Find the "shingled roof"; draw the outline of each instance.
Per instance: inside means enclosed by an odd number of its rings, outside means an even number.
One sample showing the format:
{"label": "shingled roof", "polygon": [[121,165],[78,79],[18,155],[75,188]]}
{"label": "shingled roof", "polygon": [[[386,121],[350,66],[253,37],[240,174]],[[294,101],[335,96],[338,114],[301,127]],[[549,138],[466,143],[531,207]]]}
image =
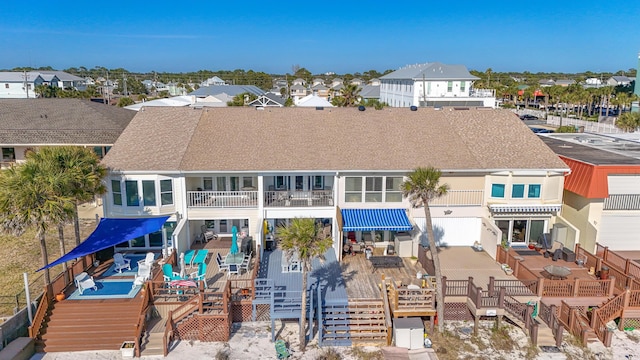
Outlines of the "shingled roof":
{"label": "shingled roof", "polygon": [[469,170],[542,169],[568,170],[567,166],[511,112],[500,110],[438,110],[421,108],[417,111],[401,108],[359,111],[354,108],[334,108],[321,110],[300,108],[271,108],[260,110],[249,108],[220,108],[199,110],[178,108],[148,108],[143,112],[139,112],[104,159],[105,166],[118,170],[167,172],[178,171],[320,171],[324,170],[343,171],[408,171],[418,166],[436,166],[444,171]]}
{"label": "shingled roof", "polygon": [[80,99],[0,99],[0,144],[9,145],[56,145],[60,144],[83,145],[109,145],[113,144],[135,115],[133,111]]}

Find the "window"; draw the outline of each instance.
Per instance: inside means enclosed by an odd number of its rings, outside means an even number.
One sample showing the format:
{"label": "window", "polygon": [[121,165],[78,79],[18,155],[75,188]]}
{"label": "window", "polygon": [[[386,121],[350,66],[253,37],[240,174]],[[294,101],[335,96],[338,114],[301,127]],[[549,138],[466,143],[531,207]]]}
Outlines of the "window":
{"label": "window", "polygon": [[466,81],[465,83],[465,81],[461,81],[460,84],[460,90],[461,92],[465,92]]}
{"label": "window", "polygon": [[323,189],[324,187],[324,177],[322,176],[314,176],[313,179],[313,189]]}
{"label": "window", "polygon": [[15,160],[15,149],[11,147],[12,148],[2,148],[2,161],[5,162],[14,162]]}
{"label": "window", "polygon": [[172,205],[173,203],[172,188],[172,180],[160,180],[161,203],[161,205]]}
{"label": "window", "polygon": [[97,146],[95,147],[93,147],[94,154],[95,153],[98,157],[98,158],[102,159],[104,156],[103,147]]}
{"label": "window", "polygon": [[431,82],[427,82],[427,94],[429,94],[430,96],[431,92]]}
{"label": "window", "polygon": [[285,177],[283,176],[276,176],[275,179],[275,188],[281,190],[285,189],[286,187]]}
{"label": "window", "polygon": [[249,187],[249,188],[253,187],[253,178],[251,177],[243,177],[243,188]]}
{"label": "window", "polygon": [[116,205],[122,205],[122,193],[121,184],[119,180],[111,180],[112,193],[113,199],[113,204]]}
{"label": "window", "polygon": [[304,176],[295,176],[295,190],[300,191],[304,190]]}
{"label": "window", "polygon": [[162,230],[160,231],[159,231],[148,234],[149,242],[149,247],[161,247],[163,244]]}
{"label": "window", "polygon": [[125,183],[126,196],[127,202],[127,206],[139,206],[138,185],[137,181],[126,180]]}
{"label": "window", "polygon": [[402,202],[402,198],[401,185],[403,181],[403,177],[386,177],[385,198],[385,202]]}
{"label": "window", "polygon": [[453,88],[453,83],[452,81],[448,81],[447,84],[447,92],[452,92]]}
{"label": "window", "polygon": [[345,177],[345,202],[362,202],[362,177]]}
{"label": "window", "polygon": [[213,179],[210,177],[204,177],[203,180],[203,189],[206,191],[212,191],[213,189]]}
{"label": "window", "polygon": [[531,198],[540,198],[540,185],[538,184],[530,184],[528,188],[528,197]]}
{"label": "window", "polygon": [[491,193],[491,197],[496,198],[504,198],[505,185],[503,184],[492,184]]}
{"label": "window", "polygon": [[144,206],[156,206],[156,202],[155,183],[153,180],[143,180],[142,183],[143,198],[143,202]]}
{"label": "window", "polygon": [[9,84],[7,83],[5,83],[5,88],[8,89],[9,88]]}
{"label": "window", "polygon": [[366,183],[365,192],[365,202],[382,202],[382,183],[383,177],[365,177],[365,185]]}
{"label": "window", "polygon": [[514,184],[512,187],[512,198],[523,198],[524,196],[524,185],[522,184]]}
{"label": "window", "polygon": [[146,243],[145,236],[141,236],[131,240],[131,247],[145,247],[146,245]]}
{"label": "window", "polygon": [[239,183],[239,177],[235,176],[233,176],[229,178],[230,180],[230,191],[238,191],[240,190]]}
{"label": "window", "polygon": [[224,177],[217,177],[216,179],[216,183],[217,187],[216,190],[219,191],[226,191],[226,178]]}

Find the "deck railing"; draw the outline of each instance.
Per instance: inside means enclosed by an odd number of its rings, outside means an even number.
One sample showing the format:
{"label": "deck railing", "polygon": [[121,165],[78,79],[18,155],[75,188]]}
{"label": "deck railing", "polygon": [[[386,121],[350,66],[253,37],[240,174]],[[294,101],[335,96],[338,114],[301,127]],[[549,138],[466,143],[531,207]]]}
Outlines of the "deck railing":
{"label": "deck railing", "polygon": [[613,292],[612,283],[613,279],[601,280],[576,279],[570,280],[558,280],[542,279],[542,292],[541,296],[550,297],[604,297],[611,296]]}
{"label": "deck railing", "polygon": [[603,210],[640,210],[640,195],[636,194],[611,194],[606,198],[604,199]]}
{"label": "deck railing", "polygon": [[187,206],[190,208],[196,207],[207,208],[256,208],[258,205],[258,191],[187,191]]}
{"label": "deck railing", "polygon": [[488,291],[493,292],[497,289],[504,288],[506,292],[504,293],[508,296],[535,296],[537,293],[538,280],[496,280],[492,275],[489,279]]}
{"label": "deck railing", "polygon": [[141,339],[144,332],[146,328],[146,315],[148,310],[149,302],[149,291],[148,284],[146,283],[142,285],[141,291],[142,293],[142,299],[138,319],[136,326],[135,336],[134,351],[136,357],[140,357],[141,349]]}
{"label": "deck railing", "polygon": [[[386,280],[382,278],[382,285],[381,290],[383,301],[384,306],[385,324],[387,331],[387,346],[391,345],[393,333],[392,329],[393,325],[392,324],[390,308],[389,303],[388,292],[386,291],[387,287]],[[320,294],[320,292],[317,293]]]}
{"label": "deck railing", "polygon": [[29,335],[32,339],[36,339],[44,322],[44,320],[51,305],[52,299],[48,292],[44,290],[44,293],[35,314],[34,315],[32,323],[28,330],[29,331]]}
{"label": "deck railing", "polygon": [[333,190],[296,191],[268,191],[264,192],[264,207],[318,207],[333,206],[334,204]]}
{"label": "deck railing", "polygon": [[587,346],[588,334],[591,330],[589,320],[587,317],[578,307],[572,307],[562,300],[561,304],[559,320],[560,320],[568,331],[579,339],[583,346]]}
{"label": "deck railing", "polygon": [[431,207],[450,206],[480,206],[483,204],[484,196],[484,190],[449,190],[447,194],[441,197],[432,200],[429,204]]}
{"label": "deck railing", "polygon": [[398,288],[392,278],[390,281],[393,307],[392,312],[411,310],[413,311],[426,309],[431,310],[435,309],[435,289],[433,288],[407,289],[409,288]]}
{"label": "deck railing", "polygon": [[449,280],[444,276],[442,277],[443,291],[443,296],[468,296],[468,288],[469,280]]}
{"label": "deck railing", "polygon": [[539,302],[539,308],[538,317],[551,329],[557,346],[561,346],[563,335],[564,327],[558,319],[558,308],[554,305],[547,306],[544,302]]}

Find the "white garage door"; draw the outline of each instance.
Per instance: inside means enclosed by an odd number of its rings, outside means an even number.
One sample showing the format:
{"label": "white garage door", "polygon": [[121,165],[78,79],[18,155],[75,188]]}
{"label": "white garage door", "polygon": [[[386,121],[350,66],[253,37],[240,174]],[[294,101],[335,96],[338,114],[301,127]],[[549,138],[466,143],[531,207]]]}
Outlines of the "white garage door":
{"label": "white garage door", "polygon": [[598,243],[604,246],[607,246],[613,250],[640,250],[640,214],[609,214],[603,213],[599,228],[598,239]]}
{"label": "white garage door", "polygon": [[[434,234],[438,242],[439,246],[472,246],[475,242],[480,240],[481,218],[433,218]],[[414,218],[413,220],[422,232],[426,234],[426,218]]]}

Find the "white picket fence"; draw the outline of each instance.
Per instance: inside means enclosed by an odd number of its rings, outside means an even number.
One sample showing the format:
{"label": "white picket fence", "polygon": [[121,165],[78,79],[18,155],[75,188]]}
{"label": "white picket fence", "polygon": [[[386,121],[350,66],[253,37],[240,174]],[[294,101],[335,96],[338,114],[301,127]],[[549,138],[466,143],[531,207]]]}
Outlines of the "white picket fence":
{"label": "white picket fence", "polygon": [[620,134],[625,132],[623,131],[612,124],[588,121],[581,120],[569,118],[562,118],[562,122],[560,116],[548,115],[546,121],[548,125],[560,126],[561,121],[563,126],[574,126],[579,129],[583,127],[584,132],[596,133],[609,134]]}

